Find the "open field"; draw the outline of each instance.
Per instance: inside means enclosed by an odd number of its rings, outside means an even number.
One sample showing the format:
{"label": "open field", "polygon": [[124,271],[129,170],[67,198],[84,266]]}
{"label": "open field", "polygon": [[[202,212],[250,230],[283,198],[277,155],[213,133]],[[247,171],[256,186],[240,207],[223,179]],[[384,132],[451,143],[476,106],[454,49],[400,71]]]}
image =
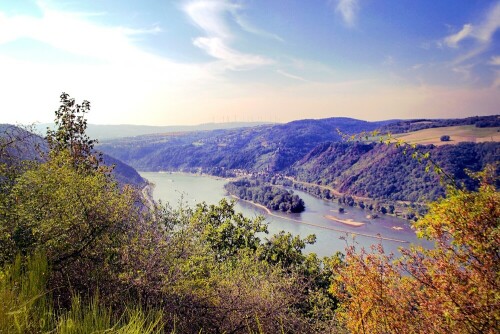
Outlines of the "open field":
{"label": "open field", "polygon": [[[445,127],[426,129],[404,134],[395,134],[394,137],[409,143],[422,144],[432,144],[436,145],[455,144],[462,142],[474,142],[476,143],[493,141],[498,142],[500,141],[500,127],[480,128],[476,127],[473,125],[468,125],[464,126],[459,126]],[[450,141],[442,142],[439,138],[444,135],[450,135]]]}

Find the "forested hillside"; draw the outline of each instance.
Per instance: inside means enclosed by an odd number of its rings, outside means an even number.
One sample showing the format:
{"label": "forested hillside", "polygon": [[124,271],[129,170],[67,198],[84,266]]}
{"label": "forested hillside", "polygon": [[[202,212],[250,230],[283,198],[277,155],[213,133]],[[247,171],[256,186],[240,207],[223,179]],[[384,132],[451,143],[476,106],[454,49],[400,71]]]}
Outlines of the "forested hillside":
{"label": "forested hillside", "polygon": [[[347,143],[325,143],[318,146],[310,152],[302,159],[293,165],[289,173],[301,181],[330,186],[340,192],[346,194],[377,199],[419,202],[424,202],[442,197],[445,192],[445,186],[440,184],[438,175],[425,172],[425,165],[411,156],[414,150],[410,150],[403,154],[404,149],[383,144],[352,142]],[[468,176],[466,170],[476,172],[484,169],[486,165],[498,162],[500,158],[500,143],[460,143],[456,145],[434,146],[416,146],[418,150],[424,153],[429,153],[434,162],[455,179],[458,184],[464,183],[466,188],[472,190],[477,188],[478,183]],[[495,172],[499,175],[498,167]]]}
{"label": "forested hillside", "polygon": [[277,125],[265,125],[256,127],[230,130],[218,130],[202,132],[176,133],[126,138],[103,142],[99,147],[103,151],[128,163],[138,170],[149,171],[172,170],[196,170],[200,168],[209,173],[217,174],[224,170],[232,169],[282,171],[304,156],[310,150],[320,143],[328,141],[337,141],[342,139],[337,130],[350,134],[374,130],[383,123],[361,121],[347,118],[332,118],[319,120],[303,120]]}
{"label": "forested hillside", "polygon": [[[46,154],[49,150],[47,143],[42,137],[34,133],[32,128],[24,129],[17,126],[6,124],[0,124],[0,137],[5,143],[5,153],[0,158],[6,163],[17,163],[21,161],[41,161],[46,158]],[[103,164],[110,166],[114,166],[112,173],[117,181],[122,184],[126,184],[133,185],[137,187],[142,187],[147,183],[138,173],[135,169],[118,159],[106,154],[101,154]]]}

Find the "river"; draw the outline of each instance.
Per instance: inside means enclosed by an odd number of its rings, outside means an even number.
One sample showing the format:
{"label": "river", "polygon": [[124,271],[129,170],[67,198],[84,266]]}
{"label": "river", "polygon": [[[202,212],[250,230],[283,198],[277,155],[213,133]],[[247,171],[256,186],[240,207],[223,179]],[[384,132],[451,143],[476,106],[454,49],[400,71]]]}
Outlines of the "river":
{"label": "river", "polygon": [[[408,247],[410,243],[421,244],[429,248],[431,243],[418,239],[407,221],[402,219],[391,216],[382,215],[377,219],[367,219],[366,215],[370,212],[354,207],[344,207],[346,212],[342,214],[338,213],[339,206],[336,202],[328,201],[316,198],[302,191],[295,190],[293,191],[305,201],[306,209],[303,213],[291,214],[274,212],[270,214],[264,209],[250,203],[240,200],[236,204],[235,209],[251,219],[262,214],[269,225],[269,236],[282,230],[305,237],[310,234],[316,234],[317,240],[315,244],[307,246],[306,252],[314,252],[321,256],[328,256],[333,254],[337,251],[345,251],[346,241],[350,244],[356,243],[357,248],[363,247],[368,248],[373,244],[382,243],[386,252],[392,252],[397,253],[399,247]],[[181,200],[185,204],[193,207],[198,203],[217,204],[221,198],[231,198],[223,187],[227,180],[203,175],[196,175],[180,173],[141,172],[140,175],[155,184],[153,195],[154,199],[169,203],[172,207],[177,207]],[[350,220],[365,223],[361,226],[353,226],[326,218],[329,216],[345,221]]]}

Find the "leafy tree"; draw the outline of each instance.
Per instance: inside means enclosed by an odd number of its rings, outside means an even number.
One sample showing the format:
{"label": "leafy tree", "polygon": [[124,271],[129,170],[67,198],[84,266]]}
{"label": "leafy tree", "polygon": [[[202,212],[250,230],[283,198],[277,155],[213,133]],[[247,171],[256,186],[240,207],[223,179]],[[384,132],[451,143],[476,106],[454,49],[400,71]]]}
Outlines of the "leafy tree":
{"label": "leafy tree", "polygon": [[259,251],[261,258],[269,263],[283,267],[288,269],[300,267],[304,264],[306,257],[302,252],[305,248],[307,244],[314,244],[316,240],[316,235],[310,235],[303,239],[298,236],[294,236],[290,233],[286,233],[282,230],[281,232],[273,236],[264,243]]}
{"label": "leafy tree", "polygon": [[43,163],[19,177],[11,192],[11,196],[15,204],[16,223],[12,227],[12,234],[19,249],[25,252],[38,248],[43,248],[48,257],[51,264],[60,265],[67,261],[90,256],[94,257],[105,249],[112,249],[112,243],[130,223],[134,216],[134,207],[135,196],[133,190],[127,188],[121,191],[116,183],[109,182],[107,176],[99,172],[81,174],[73,165],[74,160],[69,156],[68,152],[60,152],[47,162]]}
{"label": "leafy tree", "polygon": [[267,233],[267,224],[263,223],[263,217],[259,217],[253,220],[246,218],[240,213],[236,213],[234,209],[234,202],[229,202],[223,198],[218,205],[213,205],[199,204],[193,214],[192,220],[201,230],[202,237],[213,251],[218,260],[224,260],[231,256],[235,255],[240,249],[248,249],[254,251],[259,247],[260,243],[259,233]]}
{"label": "leafy tree", "polygon": [[450,136],[448,135],[444,135],[440,137],[440,140],[444,142],[449,141],[450,141]]}
{"label": "leafy tree", "polygon": [[61,105],[55,113],[56,117],[55,119],[56,129],[52,130],[48,129],[46,139],[52,152],[59,152],[65,150],[69,151],[69,156],[73,159],[74,165],[86,168],[97,168],[102,159],[101,154],[94,152],[94,146],[98,140],[90,139],[86,133],[87,125],[86,113],[90,111],[90,101],[84,100],[81,104],[77,104],[74,98],[70,98],[69,94],[63,92],[60,97]]}

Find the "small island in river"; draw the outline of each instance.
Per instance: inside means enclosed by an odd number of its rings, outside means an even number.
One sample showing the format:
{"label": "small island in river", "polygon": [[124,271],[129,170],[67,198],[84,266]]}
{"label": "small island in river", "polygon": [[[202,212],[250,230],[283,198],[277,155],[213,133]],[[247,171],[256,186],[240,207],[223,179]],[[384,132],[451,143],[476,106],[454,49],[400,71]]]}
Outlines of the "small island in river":
{"label": "small island in river", "polygon": [[227,183],[224,187],[230,194],[239,198],[245,200],[260,204],[271,210],[292,213],[299,213],[305,211],[305,203],[298,195],[294,194],[292,190],[288,190],[281,187],[273,186],[254,179],[243,178],[243,179],[238,180]]}

